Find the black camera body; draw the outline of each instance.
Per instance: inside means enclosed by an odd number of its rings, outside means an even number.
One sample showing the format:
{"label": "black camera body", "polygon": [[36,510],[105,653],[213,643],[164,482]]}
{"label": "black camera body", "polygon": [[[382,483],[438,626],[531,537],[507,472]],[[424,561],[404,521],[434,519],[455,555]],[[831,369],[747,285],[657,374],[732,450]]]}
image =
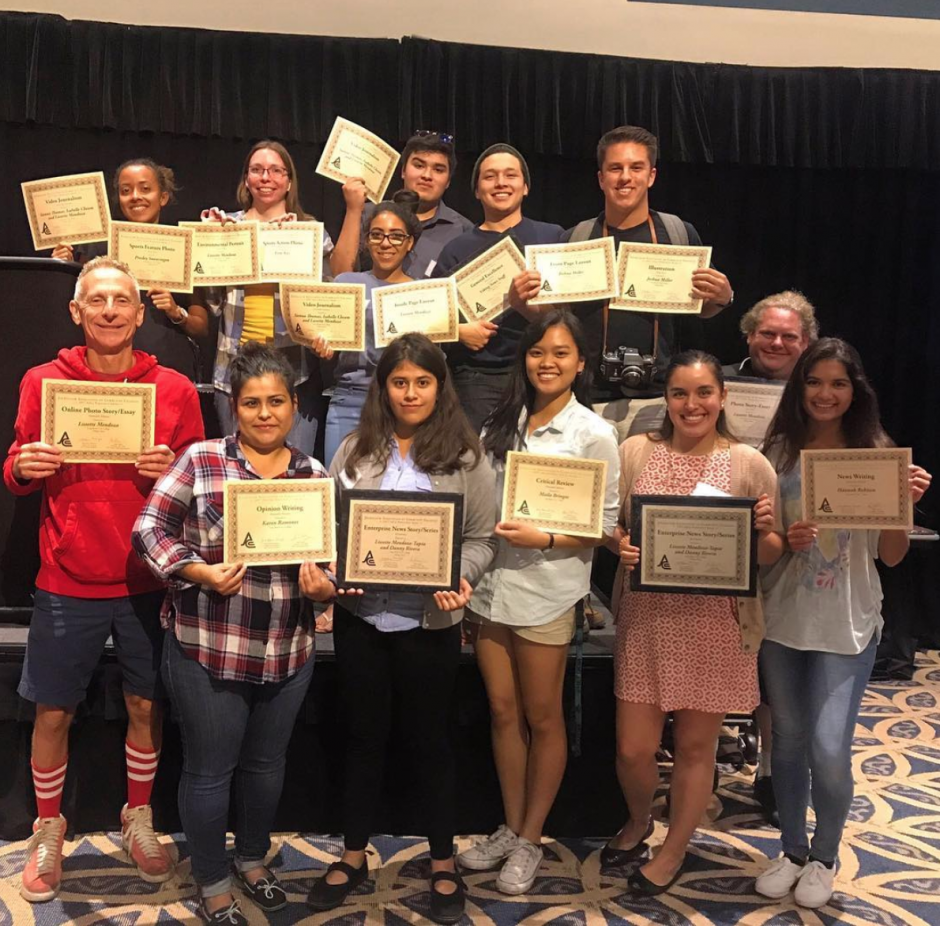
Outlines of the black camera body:
{"label": "black camera body", "polygon": [[640,353],[636,348],[619,346],[614,351],[603,351],[600,366],[600,372],[605,381],[625,389],[637,390],[649,388],[653,380],[655,361],[653,356]]}

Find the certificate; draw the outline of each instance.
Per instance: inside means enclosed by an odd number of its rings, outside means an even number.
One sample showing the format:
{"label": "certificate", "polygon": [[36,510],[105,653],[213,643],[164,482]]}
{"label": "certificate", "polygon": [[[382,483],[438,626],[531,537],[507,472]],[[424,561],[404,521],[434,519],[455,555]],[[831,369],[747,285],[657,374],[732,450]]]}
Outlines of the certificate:
{"label": "certificate", "polygon": [[302,222],[266,223],[259,225],[258,236],[262,281],[302,281],[319,283],[322,279],[324,226],[321,222]]}
{"label": "certificate", "polygon": [[67,463],[134,463],[143,451],[154,445],[154,432],[156,388],[154,384],[122,383],[44,379],[42,383],[40,432],[42,441],[60,449]]}
{"label": "certificate", "polygon": [[509,290],[514,277],[526,269],[525,260],[512,238],[508,236],[503,238],[496,244],[455,271],[453,275],[456,282],[460,310],[469,322],[489,321],[510,308]]}
{"label": "certificate", "polygon": [[802,519],[812,521],[824,528],[895,529],[909,531],[913,526],[913,506],[910,492],[909,473],[912,457],[911,448],[883,448],[879,449],[801,450]]}
{"label": "certificate", "polygon": [[112,222],[110,228],[109,256],[127,264],[142,289],[157,288],[189,293],[193,291],[192,269],[193,265],[193,234],[187,229],[148,223]]}
{"label": "certificate", "polygon": [[381,202],[401,155],[383,140],[366,129],[341,117],[337,117],[316,169],[316,173],[341,183],[351,178],[363,178],[368,198],[375,203]]}
{"label": "certificate", "polygon": [[544,530],[576,536],[602,538],[607,468],[607,461],[508,451],[505,467],[501,519],[528,522]]}
{"label": "certificate", "polygon": [[251,566],[295,565],[306,560],[317,562],[332,562],[335,558],[334,482],[329,478],[269,479],[229,480],[224,483],[223,517],[224,535],[223,558],[226,563],[245,563]]}
{"label": "certificate", "polygon": [[630,574],[630,586],[632,590],[757,597],[757,533],[753,523],[754,498],[702,496],[666,496],[632,495],[631,500],[631,542],[640,547],[640,561]]}
{"label": "certificate", "polygon": [[101,171],[26,182],[21,185],[35,250],[42,250],[62,243],[74,244],[109,240],[110,216],[105,178]]}
{"label": "certificate", "polygon": [[456,493],[435,493],[351,490],[342,493],[338,571],[340,587],[431,592],[441,590],[459,591],[463,496]]}
{"label": "certificate", "polygon": [[616,262],[613,239],[609,237],[574,243],[525,246],[526,267],[540,273],[542,281],[538,296],[530,300],[530,304],[537,305],[559,302],[576,302],[610,298],[617,296]]}
{"label": "certificate", "polygon": [[708,268],[711,258],[712,247],[680,246],[625,242],[621,244],[618,254],[618,282],[620,295],[609,304],[611,309],[660,313],[699,314],[704,300],[691,298],[692,283],[691,278],[694,270]]}
{"label": "certificate", "polygon": [[261,282],[261,268],[259,244],[259,222],[218,223],[180,222],[179,227],[192,230],[193,236],[193,283],[200,286],[229,285],[244,285]]}
{"label": "certificate", "polygon": [[737,439],[757,449],[763,442],[780,402],[785,386],[783,382],[768,382],[755,380],[727,378],[725,382],[727,389],[727,396],[724,406],[725,417],[729,429]]}
{"label": "certificate", "polygon": [[362,284],[308,283],[285,283],[280,285],[280,306],[288,333],[295,342],[309,347],[316,338],[321,336],[327,339],[334,350],[365,351],[365,307],[366,287]]}
{"label": "certificate", "polygon": [[372,293],[372,307],[376,347],[385,347],[397,336],[410,332],[421,332],[434,342],[453,342],[458,340],[459,313],[456,283],[453,277],[424,280],[373,288]]}

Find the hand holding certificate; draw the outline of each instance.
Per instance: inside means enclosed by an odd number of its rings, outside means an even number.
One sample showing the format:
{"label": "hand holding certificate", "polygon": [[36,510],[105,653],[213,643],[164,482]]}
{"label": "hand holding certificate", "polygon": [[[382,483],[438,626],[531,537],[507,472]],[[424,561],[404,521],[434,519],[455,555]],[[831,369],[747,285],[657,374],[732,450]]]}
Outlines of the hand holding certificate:
{"label": "hand holding certificate", "polygon": [[472,322],[490,321],[511,307],[509,291],[514,277],[526,269],[525,260],[512,238],[507,236],[503,238],[496,244],[455,271],[453,275],[456,282],[460,309],[467,321]]}
{"label": "hand holding certificate", "polygon": [[611,298],[617,296],[616,262],[613,239],[608,237],[598,239],[574,243],[547,245],[528,245],[525,249],[526,264],[528,269],[538,271],[541,277],[541,285],[538,297],[529,301],[532,306],[560,302],[576,302]]}
{"label": "hand holding certificate", "polygon": [[287,330],[293,340],[308,347],[313,347],[315,342],[325,339],[331,350],[352,350],[361,351],[365,349],[365,288],[364,284],[306,283],[290,283],[280,285],[280,306]]}
{"label": "hand holding certificate", "polygon": [[35,250],[42,250],[62,243],[75,244],[108,240],[110,221],[107,192],[103,172],[96,172],[25,182],[21,185]]}
{"label": "hand holding certificate", "polygon": [[146,223],[111,222],[109,256],[127,264],[142,288],[158,288],[178,292],[193,292],[193,233],[190,229]]}
{"label": "hand holding certificate", "polygon": [[712,248],[708,247],[680,246],[623,242],[618,253],[618,282],[620,295],[610,303],[610,309],[675,314],[700,314],[703,300],[692,298],[692,274],[695,270],[707,268],[710,264]]}
{"label": "hand holding certificate", "polygon": [[453,342],[458,340],[459,316],[456,284],[453,277],[424,280],[373,288],[372,293],[372,306],[376,347],[385,347],[397,336],[410,332],[421,332],[434,342]]}
{"label": "hand holding certificate", "polygon": [[368,197],[374,203],[381,202],[400,157],[399,153],[380,138],[362,127],[341,117],[337,117],[315,172],[341,183],[352,178],[363,178]]}

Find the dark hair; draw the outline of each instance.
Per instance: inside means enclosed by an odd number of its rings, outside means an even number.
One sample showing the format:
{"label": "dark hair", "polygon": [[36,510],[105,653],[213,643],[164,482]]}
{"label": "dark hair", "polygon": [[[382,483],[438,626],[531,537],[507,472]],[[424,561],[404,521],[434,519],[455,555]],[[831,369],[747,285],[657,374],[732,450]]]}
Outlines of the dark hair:
{"label": "dark hair", "polygon": [[284,145],[277,141],[269,139],[263,139],[252,146],[245,160],[236,193],[237,202],[244,211],[251,208],[253,204],[253,199],[246,182],[249,167],[254,154],[261,150],[268,149],[274,151],[281,159],[287,171],[289,186],[286,196],[285,203],[286,211],[297,215],[299,220],[309,220],[314,218],[304,211],[299,199],[299,186],[295,165],[291,156]]}
{"label": "dark hair", "polygon": [[[664,387],[664,396],[668,396],[669,384],[675,372],[679,369],[700,364],[707,367],[713,374],[721,392],[725,387],[725,381],[720,362],[713,355],[701,350],[687,350],[675,355],[665,370]],[[651,435],[652,439],[670,441],[674,432],[674,426],[668,411],[657,434]],[[716,430],[719,435],[734,443],[737,439],[728,427],[723,407],[719,413],[716,423]]]}
{"label": "dark hair", "polygon": [[479,463],[482,455],[479,439],[471,427],[462,409],[452,384],[449,369],[442,350],[423,334],[409,333],[394,339],[382,353],[367,393],[359,424],[352,435],[345,470],[348,475],[353,476],[360,461],[371,458],[384,467],[387,463],[396,423],[389,401],[386,384],[393,371],[402,363],[409,362],[433,375],[437,381],[438,389],[434,411],[417,429],[412,446],[412,455],[416,466],[427,473],[451,473],[465,466],[464,456],[469,452],[475,458],[471,468]]}
{"label": "dark hair", "polygon": [[482,165],[487,158],[497,153],[507,153],[516,158],[519,162],[525,185],[531,189],[531,179],[528,165],[522,154],[514,147],[506,143],[497,143],[490,146],[480,154],[473,167],[471,178],[471,191],[476,192]]}
{"label": "dark hair", "polygon": [[411,156],[415,154],[426,152],[441,154],[447,158],[451,178],[456,170],[457,162],[453,141],[444,141],[441,133],[428,133],[426,134],[416,134],[410,137],[402,150],[401,159],[402,169],[406,166]]}
{"label": "dark hair", "polygon": [[384,200],[377,205],[369,223],[370,227],[375,218],[385,212],[390,212],[401,220],[415,244],[421,233],[421,224],[417,217],[417,212],[420,202],[418,195],[412,191],[406,190],[398,190],[390,200]]}
{"label": "dark hair", "polygon": [[241,391],[250,379],[270,374],[277,376],[283,381],[288,394],[293,402],[296,396],[293,368],[281,351],[256,341],[249,341],[240,346],[229,367],[230,375],[231,397],[233,402],[237,401]]}
{"label": "dark hair", "polygon": [[[496,460],[503,460],[508,452],[518,446],[535,404],[535,389],[528,377],[526,361],[528,351],[543,338],[550,328],[561,325],[569,331],[580,357],[586,361],[584,369],[576,376],[571,390],[579,402],[589,408],[592,373],[588,362],[589,349],[583,327],[575,314],[564,308],[551,308],[531,322],[522,334],[508,384],[497,406],[486,420],[484,446],[487,452],[492,452]],[[520,428],[520,418],[524,411],[526,416]]]}
{"label": "dark hair", "polygon": [[115,198],[120,196],[120,175],[126,168],[134,166],[143,166],[152,171],[156,178],[159,191],[168,194],[168,203],[174,202],[176,193],[181,189],[176,182],[174,172],[171,168],[158,164],[150,158],[133,158],[124,162],[117,168],[112,176],[112,188]]}
{"label": "dark hair", "polygon": [[645,128],[635,126],[625,125],[611,130],[604,134],[599,141],[597,147],[597,159],[598,169],[602,171],[608,148],[613,145],[624,143],[636,143],[646,147],[651,168],[655,168],[658,158],[658,138]]}
{"label": "dark hair", "polygon": [[892,446],[892,441],[881,425],[877,395],[865,374],[859,354],[849,343],[837,338],[823,338],[810,345],[797,362],[784,390],[782,398],[762,448],[765,454],[773,457],[781,471],[789,471],[798,463],[801,451],[809,441],[811,420],[804,407],[805,382],[820,361],[834,360],[843,364],[853,389],[852,402],[840,421],[847,448],[874,448]]}

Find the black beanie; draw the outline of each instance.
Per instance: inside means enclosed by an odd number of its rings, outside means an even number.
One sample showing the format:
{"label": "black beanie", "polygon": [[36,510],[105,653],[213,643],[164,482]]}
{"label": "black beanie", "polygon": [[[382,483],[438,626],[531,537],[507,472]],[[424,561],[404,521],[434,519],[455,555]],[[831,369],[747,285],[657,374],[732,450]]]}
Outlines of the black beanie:
{"label": "black beanie", "polygon": [[531,187],[529,168],[525,159],[517,149],[507,143],[497,143],[492,145],[482,152],[475,162],[472,173],[471,182],[471,191],[476,192],[481,166],[482,162],[491,155],[498,153],[507,153],[517,158],[520,164],[525,184],[527,187]]}

